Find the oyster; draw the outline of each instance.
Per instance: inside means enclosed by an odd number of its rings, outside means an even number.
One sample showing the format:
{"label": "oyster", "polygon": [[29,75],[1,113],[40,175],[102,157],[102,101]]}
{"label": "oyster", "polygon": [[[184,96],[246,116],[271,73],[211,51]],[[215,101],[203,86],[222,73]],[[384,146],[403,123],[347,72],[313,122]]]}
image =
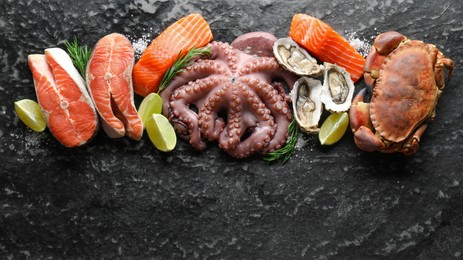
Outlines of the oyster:
{"label": "oyster", "polygon": [[306,77],[302,77],[296,81],[290,95],[292,102],[294,114],[295,118],[299,125],[305,132],[310,133],[319,133],[318,123],[320,119],[323,109],[322,103],[320,99],[322,88],[321,81]]}
{"label": "oyster", "polygon": [[308,52],[301,47],[294,41],[290,38],[280,38],[274,43],[273,48],[274,55],[278,62],[286,69],[300,76],[304,76],[315,77],[321,75],[323,72],[323,66],[317,64],[317,60],[311,56]]}
{"label": "oyster", "polygon": [[349,110],[352,100],[355,87],[349,73],[343,68],[334,64],[328,63],[324,63],[325,70],[324,79],[323,90],[321,94],[321,100],[325,106],[325,109],[331,112],[343,112]]}

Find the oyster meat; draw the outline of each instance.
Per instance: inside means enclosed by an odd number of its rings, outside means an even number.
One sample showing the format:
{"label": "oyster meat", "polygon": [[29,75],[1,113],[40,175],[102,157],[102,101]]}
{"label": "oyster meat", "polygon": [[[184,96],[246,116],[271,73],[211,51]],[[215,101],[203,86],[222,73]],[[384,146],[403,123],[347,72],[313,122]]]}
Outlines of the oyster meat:
{"label": "oyster meat", "polygon": [[278,62],[286,69],[300,76],[304,76],[315,77],[320,76],[323,72],[323,66],[317,64],[317,60],[311,56],[306,50],[301,47],[294,41],[290,38],[280,38],[274,43],[273,48],[274,55]]}
{"label": "oyster meat", "polygon": [[323,109],[322,103],[320,98],[322,90],[322,86],[321,81],[314,79],[306,77],[302,77],[296,81],[290,95],[292,102],[294,114],[295,118],[302,130],[308,133],[318,133],[319,129],[318,125]]}
{"label": "oyster meat", "polygon": [[321,100],[325,106],[325,109],[331,112],[337,113],[346,111],[350,108],[352,100],[355,87],[349,73],[343,68],[334,64],[328,63],[324,63],[325,70],[324,79],[323,90],[321,94]]}

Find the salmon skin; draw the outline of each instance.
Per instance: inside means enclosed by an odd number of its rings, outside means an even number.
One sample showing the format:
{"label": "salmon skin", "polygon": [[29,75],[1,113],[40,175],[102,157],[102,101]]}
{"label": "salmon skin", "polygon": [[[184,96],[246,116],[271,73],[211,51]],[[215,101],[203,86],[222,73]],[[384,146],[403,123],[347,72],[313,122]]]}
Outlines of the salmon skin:
{"label": "salmon skin", "polygon": [[124,35],[116,33],[112,33],[100,39],[95,46],[92,53],[86,68],[86,80],[89,91],[100,117],[101,123],[103,128],[109,137],[114,138],[118,138],[126,135],[131,138],[136,140],[140,140],[143,134],[143,124],[138,114],[134,104],[132,77],[131,74],[134,62],[134,51],[130,41]]}
{"label": "salmon skin", "polygon": [[174,63],[179,54],[186,54],[190,49],[202,47],[214,39],[208,23],[201,15],[195,13],[182,18],[163,31],[159,36],[154,39],[143,53],[139,60],[134,67],[133,71],[134,89],[138,95],[145,96],[152,92],[157,92],[161,81],[165,73]]}
{"label": "salmon skin", "polygon": [[306,49],[317,58],[324,62],[333,63],[345,68],[350,75],[352,80],[356,83],[362,76],[365,63],[364,57],[355,50],[346,39],[339,34],[327,24],[318,19],[305,14],[294,14],[290,28],[289,36],[295,41]]}
{"label": "salmon skin", "polygon": [[67,147],[76,147],[86,144],[96,133],[98,129],[98,118],[92,101],[88,93],[83,79],[75,68],[68,54],[63,50],[59,48],[51,48],[45,50],[45,55],[41,54],[34,54],[28,55],[28,63],[29,67],[32,72],[38,102],[48,127],[50,131],[60,143]]}

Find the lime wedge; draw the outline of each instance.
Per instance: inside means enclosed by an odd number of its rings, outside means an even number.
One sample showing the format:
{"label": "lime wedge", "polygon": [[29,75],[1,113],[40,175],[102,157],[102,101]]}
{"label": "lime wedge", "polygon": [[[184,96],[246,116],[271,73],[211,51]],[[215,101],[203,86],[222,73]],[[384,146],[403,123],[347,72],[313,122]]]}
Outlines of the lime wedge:
{"label": "lime wedge", "polygon": [[173,127],[165,116],[161,114],[152,114],[152,116],[147,120],[146,127],[147,132],[150,139],[156,148],[161,151],[166,152],[172,151],[176,145],[177,139],[175,131]]}
{"label": "lime wedge", "polygon": [[46,123],[44,119],[43,115],[38,104],[34,101],[29,99],[25,99],[14,102],[15,108],[16,113],[23,123],[36,132],[40,132],[44,131],[46,127]]}
{"label": "lime wedge", "polygon": [[151,116],[153,114],[160,114],[162,110],[162,103],[163,105],[162,98],[156,93],[151,93],[145,97],[142,101],[139,107],[138,112],[139,115],[142,121],[144,126],[146,126],[148,120]]}
{"label": "lime wedge", "polygon": [[320,143],[323,145],[331,145],[339,141],[345,133],[349,123],[349,117],[346,111],[341,113],[334,113],[327,117],[323,123],[320,129],[319,136]]}

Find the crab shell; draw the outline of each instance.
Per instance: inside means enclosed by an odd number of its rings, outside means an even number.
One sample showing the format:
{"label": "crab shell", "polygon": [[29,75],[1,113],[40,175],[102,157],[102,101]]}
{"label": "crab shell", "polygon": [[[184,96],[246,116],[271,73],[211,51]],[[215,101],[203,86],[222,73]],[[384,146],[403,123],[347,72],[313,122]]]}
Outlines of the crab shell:
{"label": "crab shell", "polygon": [[449,68],[449,79],[453,69],[453,61],[445,57],[434,45],[415,40],[410,40],[396,32],[387,32],[378,36],[367,59],[364,78],[367,85],[373,86],[373,95],[369,104],[363,102],[365,91],[361,91],[354,100],[350,114],[351,126],[357,146],[365,151],[400,152],[407,154],[414,154],[418,149],[418,142],[427,125],[427,121],[434,118],[436,105],[445,83],[444,68]]}

